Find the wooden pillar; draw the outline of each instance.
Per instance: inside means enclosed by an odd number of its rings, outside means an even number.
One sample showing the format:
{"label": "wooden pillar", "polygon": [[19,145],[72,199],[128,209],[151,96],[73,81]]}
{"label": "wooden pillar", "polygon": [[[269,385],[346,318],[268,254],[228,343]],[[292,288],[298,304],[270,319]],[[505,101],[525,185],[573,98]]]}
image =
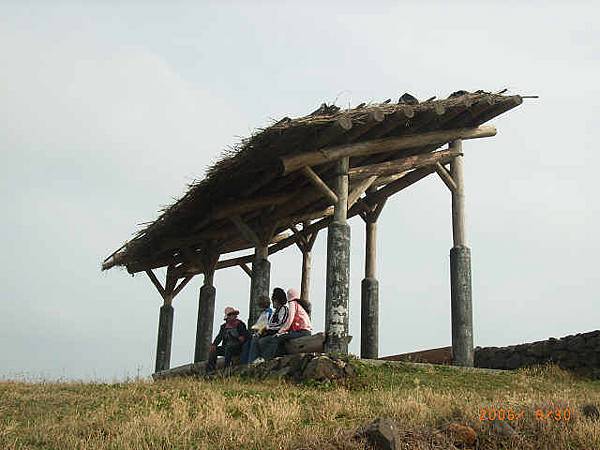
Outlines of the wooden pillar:
{"label": "wooden pillar", "polygon": [[[318,233],[318,229],[309,235],[300,236],[296,243],[296,244],[302,253],[302,262],[301,285],[300,297],[307,303],[311,304],[310,295],[310,281],[312,265],[312,249]],[[305,221],[303,224],[303,230],[306,230],[310,225],[310,221]]]}
{"label": "wooden pillar", "polygon": [[[362,281],[361,286],[361,358],[372,359],[378,359],[379,304],[379,286],[376,273],[377,237],[377,221],[386,202],[384,197],[368,212],[361,214],[366,226],[365,235],[365,277]],[[367,190],[367,195],[371,195],[375,193],[377,189],[371,188]]]}
{"label": "wooden pillar", "polygon": [[362,281],[361,286],[361,358],[378,359],[378,324],[379,298],[378,281],[376,277],[376,237],[377,223],[369,217],[366,222],[365,271],[365,277]]}
{"label": "wooden pillar", "polygon": [[160,307],[157,345],[155,369],[155,372],[169,369],[170,367],[171,347],[173,326],[174,310],[171,304],[171,299],[165,298],[164,304]]}
{"label": "wooden pillar", "polygon": [[326,321],[325,330],[326,334],[325,351],[335,353],[348,354],[348,325],[350,246],[350,228],[347,223],[349,158],[344,156],[337,164],[335,191],[337,198],[334,209],[333,221],[328,228],[327,253],[326,296]]}
{"label": "wooden pillar", "polygon": [[261,313],[261,309],[257,302],[260,296],[270,296],[270,263],[268,260],[268,243],[261,243],[255,247],[255,251],[254,260],[252,264],[251,291],[250,296],[249,312],[248,327],[255,323]]}
{"label": "wooden pillar", "polygon": [[205,265],[204,282],[200,290],[199,297],[196,337],[194,356],[194,362],[204,361],[208,359],[209,348],[212,341],[213,328],[216,296],[216,289],[214,286],[214,265],[207,267]]}
{"label": "wooden pillar", "polygon": [[174,266],[170,265],[167,269],[167,273],[165,285],[163,287],[151,269],[145,271],[147,275],[163,299],[163,305],[160,309],[155,369],[156,372],[170,368],[170,361],[174,311],[172,304],[174,299],[189,282],[193,277],[193,275],[187,275],[177,286],[178,280]]}
{"label": "wooden pillar", "polygon": [[302,263],[301,286],[300,295],[303,300],[310,303],[310,280],[312,265],[312,250],[303,250],[302,253]]}
{"label": "wooden pillar", "polygon": [[[453,247],[450,251],[451,305],[452,344],[453,354],[453,364],[463,366],[473,366],[474,362],[471,274],[471,258],[470,249],[466,244],[465,221],[464,181],[463,176],[463,156],[459,155],[452,160],[450,174],[456,187],[452,191],[452,214],[453,236]],[[450,148],[462,153],[462,142],[458,140],[451,143]]]}

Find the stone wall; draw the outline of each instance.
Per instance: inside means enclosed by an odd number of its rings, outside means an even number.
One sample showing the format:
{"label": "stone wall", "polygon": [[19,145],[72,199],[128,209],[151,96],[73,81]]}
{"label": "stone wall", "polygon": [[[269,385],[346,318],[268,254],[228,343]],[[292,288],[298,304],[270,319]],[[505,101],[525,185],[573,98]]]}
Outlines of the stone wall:
{"label": "stone wall", "polygon": [[591,332],[571,335],[557,339],[553,338],[546,340],[505,347],[476,347],[475,352],[475,367],[502,369],[514,369],[527,366],[549,363],[554,363],[562,368],[600,379],[600,330]]}

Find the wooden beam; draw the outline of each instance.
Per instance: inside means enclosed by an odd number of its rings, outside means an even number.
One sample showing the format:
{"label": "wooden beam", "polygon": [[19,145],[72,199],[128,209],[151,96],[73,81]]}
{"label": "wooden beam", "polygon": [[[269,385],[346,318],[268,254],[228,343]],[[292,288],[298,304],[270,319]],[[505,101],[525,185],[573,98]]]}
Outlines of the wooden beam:
{"label": "wooden beam", "polygon": [[250,278],[252,277],[252,269],[245,263],[240,263],[239,265]]}
{"label": "wooden beam", "polygon": [[[304,249],[308,252],[312,251],[315,241],[318,235],[318,230],[308,235],[303,235],[305,239],[306,244]],[[303,230],[307,230],[310,226],[311,225],[311,221],[304,221],[303,224]]]}
{"label": "wooden beam", "polygon": [[337,195],[332,191],[329,187],[314,171],[311,167],[305,166],[307,167],[302,167],[302,171],[304,174],[315,187],[320,190],[323,195],[330,200],[331,203],[337,203],[338,199]]}
{"label": "wooden beam", "polygon": [[150,279],[153,284],[163,299],[163,301],[166,297],[166,293],[165,290],[161,284],[152,270],[146,270],[145,272]]}
{"label": "wooden beam", "polygon": [[452,150],[443,150],[431,153],[419,154],[381,163],[358,167],[350,168],[350,176],[355,178],[360,177],[369,176],[367,177],[386,175],[393,173],[405,172],[422,166],[433,165],[441,161],[448,161],[459,155],[459,152]]}
{"label": "wooden beam", "polygon": [[435,171],[434,167],[430,166],[423,167],[410,172],[401,178],[379,189],[375,192],[366,196],[365,199],[355,205],[356,208],[363,201],[371,206],[376,205],[381,201],[423,179]]}
{"label": "wooden beam", "polygon": [[387,197],[378,203],[371,214],[371,219],[375,222],[377,221],[387,201]]}
{"label": "wooden beam", "polygon": [[235,215],[241,215],[259,208],[269,206],[282,204],[288,201],[290,197],[290,194],[275,194],[253,198],[249,198],[235,201],[230,204],[226,204],[221,206],[216,210],[206,216],[195,225],[193,227],[191,231],[193,233],[203,228],[215,220],[225,219]]}
{"label": "wooden beam", "polygon": [[234,215],[230,217],[231,222],[235,225],[243,236],[250,242],[256,246],[260,245],[261,241],[256,233],[237,215]]}
{"label": "wooden beam", "polygon": [[194,275],[189,275],[185,277],[173,291],[172,296],[172,298],[175,298],[181,291],[181,290],[190,282]]}
{"label": "wooden beam", "polygon": [[300,250],[304,252],[307,243],[307,239],[305,235],[300,234],[300,232],[294,224],[290,228],[297,237],[296,244]]}
{"label": "wooden beam", "polygon": [[316,141],[312,144],[314,148],[321,148],[328,145],[333,141],[340,138],[348,132],[354,126],[350,117],[346,115],[343,115],[338,119],[325,130],[319,133],[316,138]]}
{"label": "wooden beam", "polygon": [[457,190],[457,186],[454,180],[446,168],[438,161],[435,166],[437,173],[442,180],[446,185],[451,192],[455,192]]}
{"label": "wooden beam", "polygon": [[442,144],[459,139],[473,139],[493,136],[497,133],[494,126],[482,126],[477,128],[467,128],[451,130],[444,130],[405,136],[387,138],[332,147],[327,149],[307,152],[281,157],[282,172],[285,175],[307,166],[313,166],[338,160],[345,157],[382,153],[435,144]]}
{"label": "wooden beam", "polygon": [[374,183],[378,176],[374,175],[364,179],[356,185],[348,195],[348,208],[352,207],[364,192]]}

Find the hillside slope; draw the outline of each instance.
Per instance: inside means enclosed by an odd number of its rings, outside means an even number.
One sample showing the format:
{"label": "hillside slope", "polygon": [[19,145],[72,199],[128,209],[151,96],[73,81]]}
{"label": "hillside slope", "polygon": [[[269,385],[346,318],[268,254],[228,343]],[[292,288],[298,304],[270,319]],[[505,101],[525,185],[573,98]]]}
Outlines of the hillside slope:
{"label": "hillside slope", "polygon": [[[26,383],[14,381],[0,381],[0,448],[5,449],[301,449],[365,449],[365,442],[353,438],[356,429],[380,416],[394,418],[400,427],[399,436],[405,448],[452,448],[453,438],[445,431],[450,423],[467,424],[477,432],[476,448],[553,449],[600,449],[600,420],[580,412],[585,404],[600,405],[600,382],[576,378],[554,367],[541,368],[501,373],[477,373],[432,366],[388,365],[373,367],[358,365],[359,378],[345,385],[327,384],[296,385],[280,380],[255,381],[236,378],[204,380],[177,379],[154,382],[142,380],[115,384],[81,383]],[[498,431],[499,427],[489,420],[490,414],[501,414],[516,432],[512,437]]]}

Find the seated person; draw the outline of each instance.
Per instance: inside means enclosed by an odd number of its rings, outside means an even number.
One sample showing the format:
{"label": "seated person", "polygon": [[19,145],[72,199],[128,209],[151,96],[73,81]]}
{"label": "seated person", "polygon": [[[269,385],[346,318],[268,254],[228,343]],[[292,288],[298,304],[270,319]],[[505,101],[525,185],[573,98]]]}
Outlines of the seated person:
{"label": "seated person", "polygon": [[[241,364],[248,364],[250,355],[257,355],[258,353],[258,341],[261,336],[265,335],[269,321],[273,312],[270,306],[271,302],[270,298],[267,296],[260,296],[258,300],[258,305],[262,311],[256,322],[251,328],[251,339],[244,343],[241,359]],[[257,356],[254,357],[255,360]]]}
{"label": "seated person", "polygon": [[288,318],[275,335],[280,340],[280,349],[288,341],[297,338],[311,335],[312,329],[311,321],[308,313],[306,309],[311,307],[301,300],[297,290],[293,288],[288,290],[287,294],[289,313]]}
{"label": "seated person", "polygon": [[249,363],[253,363],[261,357],[267,359],[274,357],[277,352],[277,342],[275,342],[275,335],[286,321],[289,315],[289,311],[287,303],[287,299],[284,290],[278,287],[273,290],[272,296],[272,300],[275,310],[271,317],[263,334],[258,340],[257,345],[252,347],[248,359]]}
{"label": "seated person", "polygon": [[260,342],[262,355],[265,359],[269,359],[285,353],[285,343],[290,340],[297,338],[311,335],[312,327],[309,315],[302,305],[303,301],[299,297],[298,292],[294,289],[290,289],[286,297],[288,313],[286,318],[277,331],[273,336],[269,336],[270,340],[263,345],[262,339]]}
{"label": "seated person", "polygon": [[231,366],[233,356],[241,354],[244,342],[248,340],[250,336],[244,322],[238,319],[239,310],[231,307],[225,307],[225,322],[221,327],[210,348],[206,371],[209,374],[215,371],[216,366],[217,356],[225,356],[225,367]]}

